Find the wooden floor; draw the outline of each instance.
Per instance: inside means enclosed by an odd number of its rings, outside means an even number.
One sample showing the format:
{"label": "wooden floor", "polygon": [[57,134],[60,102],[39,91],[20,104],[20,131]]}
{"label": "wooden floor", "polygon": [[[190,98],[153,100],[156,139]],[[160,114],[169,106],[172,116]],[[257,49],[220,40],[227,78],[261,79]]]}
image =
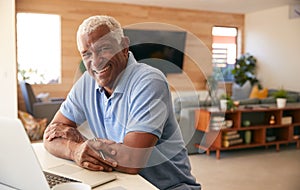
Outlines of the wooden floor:
{"label": "wooden floor", "polygon": [[204,153],[202,154],[190,155],[190,159],[192,167],[192,172],[193,174],[201,185],[203,190],[265,190],[269,189],[276,190],[300,190],[300,149],[297,149],[295,144],[291,144],[289,145],[282,145],[279,152],[276,152],[276,147],[270,147],[266,150],[264,147],[239,150],[231,150],[222,152],[220,160],[217,160],[213,151],[209,157]]}

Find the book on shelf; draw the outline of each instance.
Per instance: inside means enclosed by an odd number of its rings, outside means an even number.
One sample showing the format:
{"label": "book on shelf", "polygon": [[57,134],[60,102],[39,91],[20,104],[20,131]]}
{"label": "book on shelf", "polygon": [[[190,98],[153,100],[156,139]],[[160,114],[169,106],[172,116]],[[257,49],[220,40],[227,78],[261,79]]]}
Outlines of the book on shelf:
{"label": "book on shelf", "polygon": [[229,140],[236,139],[240,138],[240,134],[238,133],[234,134],[229,134],[231,135],[224,134],[223,136],[223,140]]}
{"label": "book on shelf", "polygon": [[238,133],[238,131],[236,130],[232,131],[227,131],[222,134],[226,135],[233,135]]}
{"label": "book on shelf", "polygon": [[234,145],[240,144],[243,143],[243,139],[242,138],[238,138],[238,139],[227,140],[223,140],[223,145],[224,147],[228,147]]}
{"label": "book on shelf", "polygon": [[282,125],[288,124],[292,124],[292,117],[290,116],[285,116],[287,117],[282,117],[281,122]]}

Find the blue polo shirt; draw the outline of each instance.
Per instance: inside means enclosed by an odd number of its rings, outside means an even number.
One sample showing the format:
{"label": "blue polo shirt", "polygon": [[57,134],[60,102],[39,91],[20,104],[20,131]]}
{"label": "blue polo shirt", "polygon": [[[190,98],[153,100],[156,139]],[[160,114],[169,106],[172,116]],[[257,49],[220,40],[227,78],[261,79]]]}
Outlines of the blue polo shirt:
{"label": "blue polo shirt", "polygon": [[138,173],[160,189],[166,189],[176,186],[186,189],[200,189],[200,185],[196,183],[194,178],[190,172],[190,165],[185,147],[178,124],[174,115],[168,83],[164,75],[158,70],[145,64],[136,62],[131,52],[130,54],[126,69],[120,74],[115,84],[116,88],[111,96],[107,98],[104,91],[87,72],[78,80],[69,93],[66,100],[62,105],[60,109],[61,113],[66,117],[79,125],[87,121],[91,130],[96,137],[112,140],[118,143],[122,143],[125,136],[128,132],[145,132],[153,134],[158,137],[158,141],[150,157],[146,167]]}

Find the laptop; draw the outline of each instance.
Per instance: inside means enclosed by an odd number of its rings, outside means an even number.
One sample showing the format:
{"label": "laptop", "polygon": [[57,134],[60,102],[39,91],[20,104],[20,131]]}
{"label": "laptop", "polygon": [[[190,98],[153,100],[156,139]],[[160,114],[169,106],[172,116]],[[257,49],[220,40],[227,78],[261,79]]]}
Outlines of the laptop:
{"label": "laptop", "polygon": [[[51,188],[48,183],[44,171],[43,171],[24,128],[24,127],[19,119],[0,118],[0,168],[0,185],[16,189],[28,190],[39,189],[47,190]],[[72,180],[88,184],[92,187],[98,186],[116,179],[116,175],[108,172],[92,171],[84,169],[71,162],[68,162],[58,165],[51,166],[51,168],[47,168],[46,172],[56,174]]]}

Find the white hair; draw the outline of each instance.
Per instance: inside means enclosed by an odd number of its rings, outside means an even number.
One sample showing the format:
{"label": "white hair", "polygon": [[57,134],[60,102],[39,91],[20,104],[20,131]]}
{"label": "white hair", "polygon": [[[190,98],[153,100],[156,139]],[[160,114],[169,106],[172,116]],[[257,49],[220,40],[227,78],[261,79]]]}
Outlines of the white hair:
{"label": "white hair", "polygon": [[98,27],[103,25],[108,26],[109,30],[110,28],[110,33],[117,41],[120,45],[122,37],[124,37],[123,29],[122,28],[119,22],[114,18],[110,16],[104,15],[95,15],[97,16],[92,16],[84,20],[80,26],[79,27],[77,33],[77,45],[79,46],[80,43],[78,43],[81,35],[88,34],[89,34],[98,28]]}

